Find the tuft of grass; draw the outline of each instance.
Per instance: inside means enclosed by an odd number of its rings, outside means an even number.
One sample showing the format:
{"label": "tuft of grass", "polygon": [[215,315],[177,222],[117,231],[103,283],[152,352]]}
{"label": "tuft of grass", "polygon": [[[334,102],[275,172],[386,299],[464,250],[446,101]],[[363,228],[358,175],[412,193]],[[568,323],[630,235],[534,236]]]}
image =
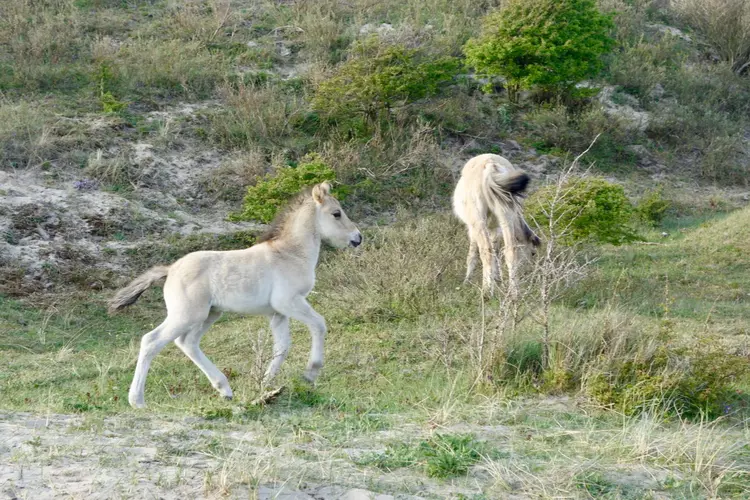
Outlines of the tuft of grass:
{"label": "tuft of grass", "polygon": [[389,445],[384,453],[363,458],[359,463],[363,465],[373,465],[384,470],[389,471],[406,467],[421,467],[428,477],[445,478],[460,476],[467,474],[469,468],[481,460],[482,456],[486,451],[485,446],[470,435],[436,434],[431,437],[416,444],[410,445],[402,443]]}

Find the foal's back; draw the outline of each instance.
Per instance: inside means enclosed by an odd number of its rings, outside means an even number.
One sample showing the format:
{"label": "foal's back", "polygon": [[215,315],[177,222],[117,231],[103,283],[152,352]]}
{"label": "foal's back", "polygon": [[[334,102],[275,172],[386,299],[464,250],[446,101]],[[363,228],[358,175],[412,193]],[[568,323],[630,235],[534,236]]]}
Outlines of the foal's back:
{"label": "foal's back", "polygon": [[[479,215],[486,216],[490,211],[488,200],[482,195],[482,187],[488,174],[501,175],[508,174],[517,170],[508,160],[501,156],[494,154],[481,154],[468,161],[462,169],[460,178],[456,186],[452,200],[454,212],[459,219],[466,224],[470,223],[473,215]],[[492,172],[487,170],[491,168]]]}
{"label": "foal's back", "polygon": [[200,251],[191,253],[176,261],[170,268],[164,290],[165,299],[168,310],[179,309],[189,303],[190,307],[203,306],[219,310],[253,314],[268,314],[273,312],[269,304],[272,291],[272,284],[278,280],[270,279],[275,270],[272,253],[268,251],[268,244],[259,244],[247,249],[227,251]]}

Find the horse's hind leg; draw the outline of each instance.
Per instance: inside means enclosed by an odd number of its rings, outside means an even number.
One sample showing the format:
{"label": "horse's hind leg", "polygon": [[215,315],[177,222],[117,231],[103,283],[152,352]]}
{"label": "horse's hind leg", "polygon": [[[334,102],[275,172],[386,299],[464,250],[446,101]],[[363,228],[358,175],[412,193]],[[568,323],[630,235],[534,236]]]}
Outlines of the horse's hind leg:
{"label": "horse's hind leg", "polygon": [[166,320],[156,328],[142,337],[141,342],[141,346],[133,380],[129,390],[129,402],[133,407],[140,408],[145,407],[144,393],[146,377],[153,359],[169,342],[174,340],[197,323],[183,322],[185,321],[177,322],[169,316]]}
{"label": "horse's hind leg", "polygon": [[233,394],[227,378],[207,357],[202,351],[199,346],[201,338],[206,332],[220,317],[222,312],[212,309],[207,317],[199,328],[190,331],[175,339],[175,343],[183,352],[188,357],[197,365],[209,380],[213,387],[226,399],[232,399]]}
{"label": "horse's hind leg", "polygon": [[469,234],[469,249],[467,257],[467,267],[464,282],[468,282],[470,278],[473,273],[477,263],[478,257],[478,246],[476,241],[472,237],[471,231]]}
{"label": "horse's hind leg", "polygon": [[273,358],[266,371],[264,377],[263,382],[268,383],[275,377],[287,355],[291,344],[291,338],[289,328],[289,317],[279,314],[275,314],[271,317],[270,324],[274,339]]}
{"label": "horse's hind leg", "polygon": [[494,250],[493,239],[490,235],[485,223],[478,223],[470,227],[470,239],[476,241],[478,248],[479,255],[483,268],[483,285],[486,291],[492,294],[494,290],[495,281],[497,276],[497,261]]}

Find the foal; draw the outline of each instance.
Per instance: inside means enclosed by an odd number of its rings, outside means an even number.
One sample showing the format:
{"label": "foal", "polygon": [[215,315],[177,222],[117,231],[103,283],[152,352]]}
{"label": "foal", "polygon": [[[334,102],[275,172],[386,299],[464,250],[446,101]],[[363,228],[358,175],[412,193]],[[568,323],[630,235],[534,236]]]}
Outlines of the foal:
{"label": "foal", "polygon": [[315,283],[315,272],[322,240],[335,247],[358,246],[362,241],[361,233],[345,214],[337,200],[330,194],[331,184],[322,183],[301,194],[277,220],[261,242],[247,249],[230,251],[202,251],[190,253],[169,266],[157,266],[144,273],[118,292],[110,302],[110,313],[119,310],[136,302],[140,295],[157,280],[167,276],[163,291],[168,317],[156,328],[143,336],[135,373],[129,392],[129,403],[134,407],[145,407],[144,393],[146,377],[152,360],[171,340],[199,367],[222,396],[231,400],[233,393],[226,377],[205,355],[198,346],[202,336],[224,311],[268,316],[274,339],[274,356],[267,369],[264,380],[269,381],[275,376],[286,356],[291,343],[289,328],[290,317],[308,325],[312,338],[312,347],[304,377],[311,382],[315,381],[323,365],[323,353],[326,324],[324,318],[313,309],[306,300]]}
{"label": "foal", "polygon": [[469,248],[465,281],[469,279],[475,268],[478,254],[483,266],[483,287],[492,294],[498,271],[495,243],[501,237],[504,241],[504,256],[508,270],[511,293],[517,292],[517,282],[516,273],[518,264],[517,245],[531,244],[534,248],[540,245],[540,241],[527,224],[523,217],[520,201],[530,179],[528,175],[515,167],[506,159],[498,155],[490,154],[483,154],[470,159],[464,166],[453,196],[453,208],[456,215],[468,228]]}

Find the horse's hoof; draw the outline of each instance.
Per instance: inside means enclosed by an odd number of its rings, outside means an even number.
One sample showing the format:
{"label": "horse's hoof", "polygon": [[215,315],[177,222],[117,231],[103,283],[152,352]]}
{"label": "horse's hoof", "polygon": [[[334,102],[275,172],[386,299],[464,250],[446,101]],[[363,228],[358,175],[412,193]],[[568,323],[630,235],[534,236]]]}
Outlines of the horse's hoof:
{"label": "horse's hoof", "polygon": [[233,396],[229,395],[231,396],[223,396],[223,399],[229,401],[233,400]]}

